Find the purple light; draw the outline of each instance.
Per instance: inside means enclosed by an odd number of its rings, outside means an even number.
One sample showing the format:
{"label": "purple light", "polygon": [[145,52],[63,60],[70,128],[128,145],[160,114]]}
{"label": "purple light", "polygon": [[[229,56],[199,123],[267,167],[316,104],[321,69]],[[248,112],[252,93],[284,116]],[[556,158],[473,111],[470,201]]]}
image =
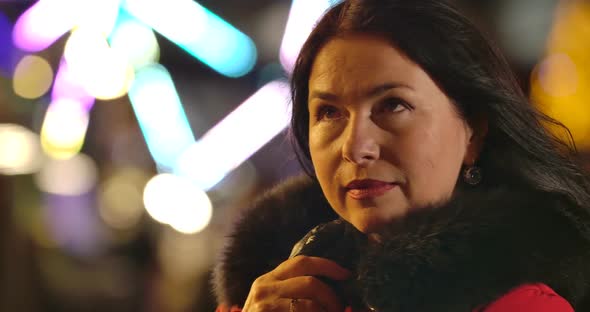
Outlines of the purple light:
{"label": "purple light", "polygon": [[15,45],[21,49],[31,52],[37,52],[45,49],[55,42],[59,38],[75,26],[75,14],[68,10],[67,1],[61,0],[41,0],[33,5],[18,18],[13,31],[13,40]]}
{"label": "purple light", "polygon": [[298,54],[303,44],[319,19],[331,6],[340,1],[328,0],[293,0],[280,50],[280,61],[284,68],[288,73],[292,72]]}
{"label": "purple light", "polygon": [[75,255],[85,257],[90,257],[98,254],[102,248],[102,230],[100,226],[96,208],[94,205],[96,193],[93,191],[77,196],[66,196],[51,194],[44,194],[44,218],[53,239],[58,243],[60,247]]}
{"label": "purple light", "polygon": [[0,12],[0,48],[0,68],[0,74],[7,76],[11,76],[15,65],[14,58],[14,54],[15,50],[11,38],[12,28],[12,24],[6,16]]}
{"label": "purple light", "polygon": [[66,98],[75,100],[83,105],[86,111],[90,111],[94,103],[94,98],[78,83],[76,78],[69,69],[66,61],[62,59],[56,77],[52,92],[52,99],[54,102],[60,99]]}

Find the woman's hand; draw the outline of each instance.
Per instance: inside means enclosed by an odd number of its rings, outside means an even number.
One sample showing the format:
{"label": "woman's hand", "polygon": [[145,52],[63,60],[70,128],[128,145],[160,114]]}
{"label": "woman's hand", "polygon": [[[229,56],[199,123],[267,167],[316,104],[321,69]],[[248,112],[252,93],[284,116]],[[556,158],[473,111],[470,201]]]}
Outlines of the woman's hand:
{"label": "woman's hand", "polygon": [[[243,310],[245,312],[294,312],[301,312],[305,311],[314,312],[341,312],[345,309],[334,291],[326,284],[314,276],[323,276],[335,280],[344,280],[350,277],[350,272],[331,260],[315,257],[297,256],[282,263],[272,271],[257,278],[252,285]],[[292,299],[296,299],[293,308],[291,308]]]}

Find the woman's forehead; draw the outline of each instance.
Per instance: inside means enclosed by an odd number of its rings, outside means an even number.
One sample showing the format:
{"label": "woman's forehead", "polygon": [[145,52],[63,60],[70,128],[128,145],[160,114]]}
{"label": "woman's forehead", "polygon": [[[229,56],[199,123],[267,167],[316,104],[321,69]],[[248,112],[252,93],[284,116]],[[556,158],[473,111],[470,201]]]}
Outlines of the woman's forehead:
{"label": "woman's forehead", "polygon": [[412,89],[418,83],[428,77],[419,66],[410,60],[396,48],[383,39],[367,36],[355,36],[334,39],[327,43],[318,53],[312,67],[309,82],[310,95],[314,92],[339,92],[372,93],[384,88],[401,87]]}
{"label": "woman's forehead", "polygon": [[334,38],[321,48],[316,56],[312,66],[311,76],[321,76],[331,72],[346,73],[373,72],[380,70],[403,70],[418,66],[411,60],[404,53],[384,39],[372,36],[358,35],[341,38]]}

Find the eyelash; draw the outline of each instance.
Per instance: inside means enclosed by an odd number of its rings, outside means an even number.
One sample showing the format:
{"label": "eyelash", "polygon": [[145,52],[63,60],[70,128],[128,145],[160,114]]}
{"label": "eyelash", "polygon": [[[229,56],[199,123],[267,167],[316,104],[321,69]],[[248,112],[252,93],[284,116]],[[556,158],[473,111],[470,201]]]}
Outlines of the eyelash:
{"label": "eyelash", "polygon": [[[338,113],[339,111],[336,107],[329,105],[322,105],[317,108],[317,110],[315,116],[316,121],[319,121],[327,119],[325,118],[326,114],[333,112],[334,112]],[[337,119],[335,118],[328,118],[331,119]]]}
{"label": "eyelash", "polygon": [[[409,110],[413,109],[413,107],[409,104],[403,100],[398,98],[385,98],[381,103],[381,108],[387,109],[387,110],[391,112],[395,112],[398,108],[400,105]],[[389,107],[392,103],[394,107],[392,109],[388,109],[387,105]]]}
{"label": "eyelash", "polygon": [[[379,105],[379,111],[386,111],[396,113],[402,112],[400,111],[396,111],[400,105],[404,107],[404,109],[411,110],[414,108],[409,104],[403,100],[398,98],[385,98]],[[317,109],[315,115],[315,120],[318,121],[327,120],[325,119],[332,120],[339,119],[341,116],[338,117],[326,118],[326,115],[330,113],[339,113],[339,109],[331,105],[320,105]]]}

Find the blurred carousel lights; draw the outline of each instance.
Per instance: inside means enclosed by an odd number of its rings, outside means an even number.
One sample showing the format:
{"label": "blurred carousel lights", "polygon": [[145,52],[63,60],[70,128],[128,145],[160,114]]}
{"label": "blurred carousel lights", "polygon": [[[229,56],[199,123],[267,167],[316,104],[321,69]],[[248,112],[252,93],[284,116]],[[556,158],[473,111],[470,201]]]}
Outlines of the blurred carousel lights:
{"label": "blurred carousel lights", "polygon": [[19,125],[13,124],[0,124],[0,174],[8,175],[27,174],[37,172],[40,168],[44,160],[39,143],[39,136],[28,129]]}
{"label": "blurred carousel lights", "polygon": [[201,231],[209,224],[212,214],[212,204],[206,193],[193,184],[192,182],[184,178],[170,174],[159,174],[152,178],[147,184],[144,190],[143,199],[145,207],[150,216],[160,223],[167,224],[179,232],[186,234],[193,234]]}
{"label": "blurred carousel lights", "polygon": [[[185,122],[177,123],[172,129],[184,129],[181,142],[173,150],[172,154],[162,156],[150,149],[156,161],[169,170],[171,163],[177,176],[169,175],[164,180],[178,180],[167,184],[178,184],[179,178],[185,184],[185,188],[169,189],[169,195],[180,189],[208,189],[276,135],[287,125],[286,111],[282,105],[270,105],[278,102],[287,102],[288,97],[278,82],[273,82],[258,91],[240,107],[206,135],[202,141],[196,142],[185,128]],[[204,8],[192,1],[186,0],[176,0],[164,6],[155,1],[141,0],[124,0],[121,7],[131,15],[163,34],[222,74],[232,77],[242,76],[251,69],[255,61],[255,48],[250,39]],[[42,0],[20,17],[13,34],[15,42],[21,47],[30,51],[37,51],[46,47],[70,29],[77,27],[67,45],[65,59],[75,80],[87,81],[91,80],[77,77],[91,71],[104,69],[110,66],[97,67],[86,63],[102,58],[113,60],[123,54],[139,73],[143,68],[136,65],[151,62],[133,59],[134,52],[125,46],[125,36],[126,14],[120,14],[114,30],[109,38],[110,46],[105,41],[110,30],[112,18],[100,19],[101,9],[89,21],[95,22],[84,23],[73,17],[71,10],[56,23],[47,27],[47,32],[36,33],[32,30],[42,28],[65,11],[66,4],[81,10],[84,5],[73,4],[71,0]],[[78,151],[82,143],[88,122],[88,111],[92,104],[86,104],[81,98],[58,86],[54,86],[53,101],[43,127],[42,138],[45,150],[53,150],[55,157],[70,157]],[[315,22],[325,10],[338,1],[328,0],[316,1],[296,0],[293,4],[281,51],[281,59],[284,67],[290,72],[294,58]],[[228,134],[243,133],[244,119],[255,120],[243,116],[269,115],[268,109],[276,116],[281,116],[266,128],[255,124],[249,132],[257,135],[238,136],[256,138],[237,151],[216,147],[214,139],[232,137]],[[182,223],[192,218],[177,219],[159,215],[157,195],[159,187],[151,187],[160,178],[150,181],[144,192],[144,201],[147,209],[154,218],[171,225],[181,232],[194,232],[205,225],[196,226],[192,223]],[[214,156],[198,156],[224,162],[212,169],[202,166],[195,168],[184,161],[190,155],[196,155],[195,150]],[[149,123],[158,120],[152,105],[147,105],[146,117],[137,116],[149,146],[151,140],[144,129],[155,128]],[[117,77],[126,77],[115,81],[124,81],[122,91],[128,85],[141,87],[141,83],[130,82],[128,65],[126,70],[114,71]],[[193,194],[200,194],[204,204],[201,219],[210,219],[210,203],[203,191],[199,190]],[[64,120],[67,114],[74,119],[63,129],[58,129],[56,120]],[[179,204],[179,212],[173,215],[196,214],[192,209]],[[195,186],[179,176],[190,177],[193,184],[196,176],[206,176]],[[88,57],[84,54],[95,49],[108,56]],[[130,96],[132,102],[147,98],[142,92]],[[94,96],[101,96],[92,87],[84,86]],[[119,96],[119,92],[107,93],[103,99]],[[159,106],[158,112],[169,112],[168,107]],[[179,111],[180,121],[187,119],[183,112]],[[105,20],[104,27],[91,24]],[[104,8],[119,1],[107,1]],[[164,137],[152,131],[161,142]],[[178,97],[175,91],[171,93],[170,99]],[[178,25],[189,25],[193,27],[178,28]],[[95,2],[88,0],[79,2],[87,4]],[[153,42],[148,34],[146,43]],[[179,23],[177,18],[183,19],[187,23]],[[230,37],[230,43],[220,41]],[[212,150],[199,148],[208,145]],[[136,113],[146,111],[142,109],[136,109]],[[313,14],[309,13],[309,7],[313,8]],[[200,164],[210,164],[216,162],[203,162]],[[219,59],[210,59],[213,55]],[[53,114],[57,111],[66,113]],[[141,119],[148,120],[142,124]]]}

